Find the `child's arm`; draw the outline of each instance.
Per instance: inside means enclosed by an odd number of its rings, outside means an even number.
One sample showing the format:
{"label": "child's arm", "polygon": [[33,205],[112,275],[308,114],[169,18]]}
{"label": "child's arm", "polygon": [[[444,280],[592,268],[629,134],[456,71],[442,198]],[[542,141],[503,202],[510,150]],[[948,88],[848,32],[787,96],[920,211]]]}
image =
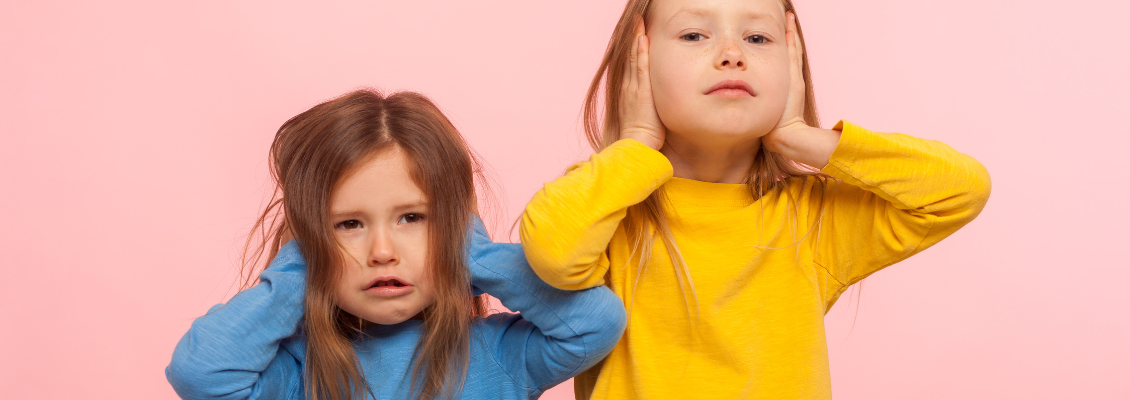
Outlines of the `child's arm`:
{"label": "child's arm", "polygon": [[[958,152],[943,143],[894,133],[876,133],[842,121],[835,129],[843,129],[839,144],[821,171],[844,182],[828,192],[830,200],[825,203],[818,238],[814,242],[815,260],[842,284],[849,285],[882,268],[902,260],[935,244],[975,218],[987,203],[991,187],[988,171],[973,158]],[[811,206],[816,207],[818,199],[814,198]]]}
{"label": "child's arm", "polygon": [[777,127],[763,138],[763,146],[792,160],[813,166],[845,183],[822,193],[829,196],[819,196],[810,189],[809,207],[822,211],[813,246],[815,262],[824,268],[840,285],[825,286],[827,303],[831,304],[846,287],[874,272],[932,246],[975,218],[987,203],[991,184],[986,168],[973,158],[958,152],[943,143],[892,133],[875,133],[843,121],[830,131],[808,126],[803,119],[806,93],[802,70],[804,50],[796,39],[795,16],[789,14],[786,39],[792,64],[790,90],[785,110]]}
{"label": "child's arm", "polygon": [[636,140],[623,139],[592,156],[589,161],[576,164],[563,176],[547,184],[531,199],[522,215],[520,233],[529,263],[538,276],[557,289],[575,290],[604,285],[604,276],[609,267],[606,249],[628,208],[642,201],[672,177],[673,169],[668,159],[660,153]]}
{"label": "child's arm", "polygon": [[629,207],[641,202],[673,176],[673,169],[669,160],[658,151],[663,145],[666,132],[654,107],[650,85],[648,44],[642,19],[637,24],[631,59],[625,70],[625,81],[620,98],[619,134],[621,139],[591,157],[589,161],[574,165],[566,175],[547,184],[529,202],[522,217],[520,234],[530,264],[539,277],[556,288],[571,290],[583,289],[604,285],[604,277],[610,266],[606,250]]}
{"label": "child's arm", "polygon": [[180,397],[186,399],[283,399],[301,394],[301,358],[280,347],[280,342],[296,333],[303,314],[305,282],[305,263],[297,247],[297,242],[292,241],[282,248],[269,267],[262,274],[258,284],[237,294],[228,303],[214,307],[205,315],[195,320],[190,329],[178,343],[166,372],[166,377]]}
{"label": "child's arm", "polygon": [[533,396],[589,368],[608,354],[620,339],[626,324],[625,310],[620,299],[604,286],[578,291],[563,291],[549,286],[530,270],[520,244],[492,243],[477,217],[468,259],[475,287],[499,299],[504,305],[520,314],[495,314],[482,321],[484,336],[496,359],[516,383],[527,388]]}

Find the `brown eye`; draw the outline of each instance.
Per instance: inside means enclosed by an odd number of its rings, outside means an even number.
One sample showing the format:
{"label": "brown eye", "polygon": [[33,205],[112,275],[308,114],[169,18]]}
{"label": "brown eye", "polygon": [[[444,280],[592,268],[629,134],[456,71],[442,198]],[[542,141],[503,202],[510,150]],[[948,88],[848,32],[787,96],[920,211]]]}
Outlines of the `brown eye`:
{"label": "brown eye", "polygon": [[334,225],[334,228],[347,230],[358,229],[362,227],[362,225],[359,221],[355,220],[347,220]]}
{"label": "brown eye", "polygon": [[409,213],[401,216],[399,223],[417,223],[422,222],[425,218],[424,214],[416,213]]}
{"label": "brown eye", "polygon": [[703,34],[697,33],[687,33],[689,34],[682,35],[680,38],[687,41],[698,41],[704,38]]}

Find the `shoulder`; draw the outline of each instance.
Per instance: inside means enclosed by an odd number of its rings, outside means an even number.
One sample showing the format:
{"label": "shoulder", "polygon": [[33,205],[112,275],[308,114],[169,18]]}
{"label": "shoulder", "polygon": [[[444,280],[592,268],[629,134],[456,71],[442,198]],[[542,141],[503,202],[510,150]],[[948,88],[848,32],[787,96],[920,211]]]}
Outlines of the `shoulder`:
{"label": "shoulder", "polygon": [[281,355],[285,353],[297,360],[300,365],[305,359],[307,347],[304,332],[300,329],[296,335],[285,339],[280,342],[281,351],[278,353]]}
{"label": "shoulder", "polygon": [[817,196],[833,194],[842,183],[842,181],[822,173],[814,173],[804,175],[792,176],[782,179],[777,189],[775,195],[781,197],[785,197],[796,200]]}

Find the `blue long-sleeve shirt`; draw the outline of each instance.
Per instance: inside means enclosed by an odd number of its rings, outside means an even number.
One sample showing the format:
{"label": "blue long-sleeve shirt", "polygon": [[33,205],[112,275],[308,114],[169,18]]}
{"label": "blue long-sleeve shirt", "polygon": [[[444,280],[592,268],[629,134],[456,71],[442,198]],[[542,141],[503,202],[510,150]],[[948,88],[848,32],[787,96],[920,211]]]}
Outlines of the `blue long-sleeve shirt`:
{"label": "blue long-sleeve shirt", "polygon": [[[519,244],[493,243],[476,217],[467,257],[475,289],[491,294],[516,313],[498,313],[473,321],[470,338],[470,361],[464,385],[458,399],[534,399],[547,389],[591,367],[611,351],[620,338],[626,323],[623,302],[604,286],[580,291],[564,291],[551,287],[533,273]],[[255,286],[237,294],[226,304],[217,305],[195,321],[175,349],[165,375],[179,396],[186,399],[305,399],[304,370],[306,343],[299,325],[303,315],[306,264],[296,242],[285,244]],[[396,325],[374,325],[366,328],[364,338],[354,342],[363,373],[377,399],[407,399],[410,395],[410,370],[414,350],[422,332],[422,320],[408,320]]]}

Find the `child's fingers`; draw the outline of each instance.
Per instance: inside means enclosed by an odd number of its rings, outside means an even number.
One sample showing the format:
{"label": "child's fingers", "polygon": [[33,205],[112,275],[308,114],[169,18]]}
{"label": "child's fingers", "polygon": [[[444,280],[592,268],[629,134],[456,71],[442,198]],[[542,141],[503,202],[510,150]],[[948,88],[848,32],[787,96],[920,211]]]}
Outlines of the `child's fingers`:
{"label": "child's fingers", "polygon": [[797,42],[795,33],[796,31],[795,16],[792,12],[788,12],[786,16],[786,41],[790,62],[794,67],[797,63]]}
{"label": "child's fingers", "polygon": [[[627,61],[623,67],[620,89],[620,96],[619,100],[621,112],[621,119],[620,123],[624,123],[624,113],[629,111],[630,105],[635,104],[635,100],[637,88],[636,84],[637,80],[637,66],[638,36],[634,35]],[[638,33],[638,23],[636,29]]]}
{"label": "child's fingers", "polygon": [[628,62],[623,66],[621,85],[621,102],[627,101],[627,97],[633,89],[633,84],[635,80],[634,76],[636,72],[636,54],[637,50],[636,41],[632,41],[631,50],[628,54]]}
{"label": "child's fingers", "polygon": [[625,64],[622,70],[622,75],[620,88],[621,90],[621,97],[623,97],[627,92],[632,79],[631,76],[634,72],[629,58],[629,62]]}
{"label": "child's fingers", "polygon": [[649,38],[645,35],[640,35],[637,40],[637,45],[639,48],[637,74],[638,78],[637,87],[644,92],[650,93],[650,82],[649,51]]}
{"label": "child's fingers", "polygon": [[789,11],[788,26],[788,34],[790,39],[790,45],[794,58],[794,63],[803,68],[803,56],[805,50],[803,44],[799,39],[799,35],[796,22],[796,15]]}
{"label": "child's fingers", "polygon": [[629,64],[630,70],[630,81],[629,88],[634,91],[638,86],[638,60],[640,28],[642,25],[642,18],[636,15],[635,33],[633,37],[632,49],[629,54],[630,60]]}
{"label": "child's fingers", "polygon": [[798,101],[802,101],[805,90],[803,76],[803,46],[800,42],[796,27],[796,15],[790,11],[787,15],[787,36],[788,48],[791,64],[791,81],[792,91],[800,93]]}
{"label": "child's fingers", "polygon": [[621,108],[619,113],[621,138],[628,138],[635,139],[657,150],[661,148],[665,131],[656,114],[650,85],[649,56],[649,41],[642,18],[637,15],[634,19],[635,29],[628,59],[625,64],[622,88],[622,95],[619,102]]}

